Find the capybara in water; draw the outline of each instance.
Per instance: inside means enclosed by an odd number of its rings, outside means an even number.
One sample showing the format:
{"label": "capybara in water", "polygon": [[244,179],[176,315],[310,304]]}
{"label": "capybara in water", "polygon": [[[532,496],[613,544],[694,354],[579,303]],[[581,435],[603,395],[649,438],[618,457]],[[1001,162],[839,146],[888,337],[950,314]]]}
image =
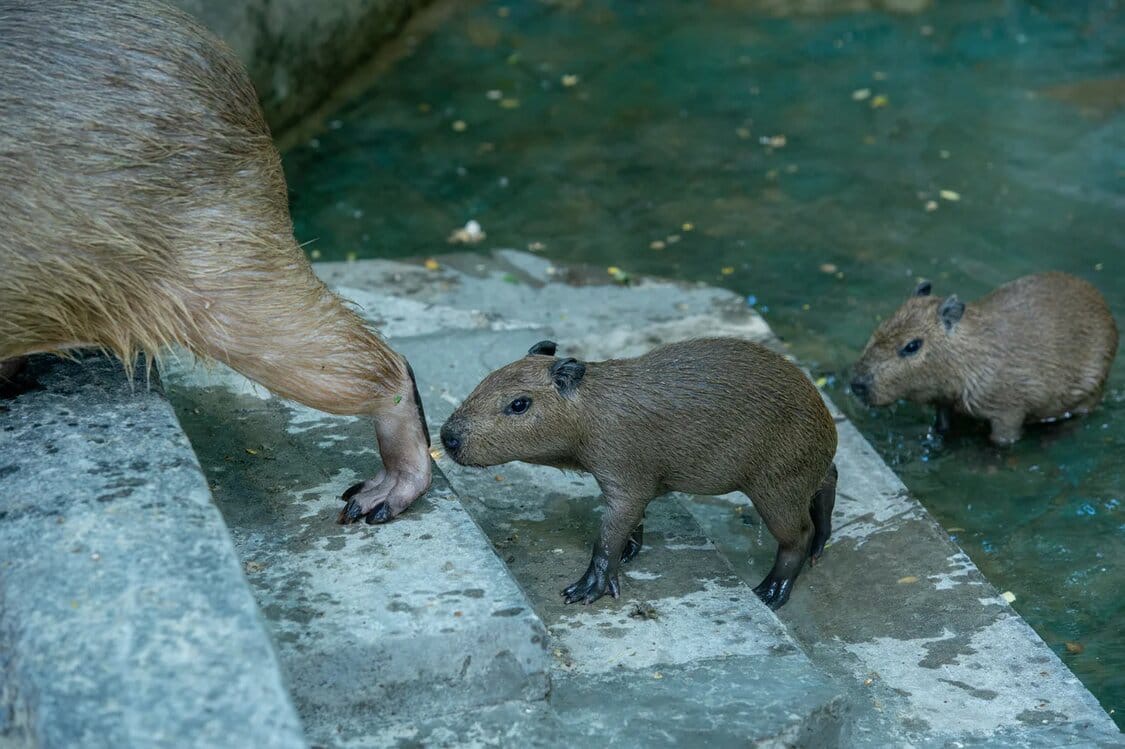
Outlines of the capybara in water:
{"label": "capybara in water", "polygon": [[410,366],[316,278],[293,236],[281,164],[247,73],[231,51],[186,14],[150,0],[54,0],[47,2],[0,0],[0,362],[32,354],[93,345],[115,353],[130,367],[138,351],[153,355],[171,343],[223,362],[280,395],[330,413],[372,415],[384,467],[376,477],[350,488],[340,522],[390,520],[427,489],[431,480],[428,435]]}
{"label": "capybara in water", "polygon": [[754,591],[772,609],[784,604],[807,557],[818,559],[830,534],[837,476],[833,458],[838,440],[834,422],[813,384],[787,359],[756,343],[730,338],[695,339],[662,346],[638,358],[590,362],[555,357],[556,345],[547,340],[533,346],[526,357],[487,375],[440,430],[444,447],[455,462],[471,466],[490,466],[515,460],[589,472],[595,477],[608,505],[588,569],[580,579],[563,591],[566,602],[593,602],[605,594],[619,595],[618,566],[638,554],[643,538],[643,513],[652,498],[673,491],[712,495],[740,490],[750,498],[779,545],[773,569]]}
{"label": "capybara in water", "polygon": [[1059,271],[1024,276],[1001,286],[979,300],[966,304],[953,295],[943,300],[932,296],[930,282],[919,283],[912,297],[874,331],[853,371],[852,392],[869,405],[885,406],[901,398],[937,407],[936,431],[946,431],[953,411],[990,422],[992,442],[1003,446],[1018,441],[1025,423],[1056,420],[1090,411],[1101,398],[1118,343],[1118,331],[1106,301],[1092,284]]}

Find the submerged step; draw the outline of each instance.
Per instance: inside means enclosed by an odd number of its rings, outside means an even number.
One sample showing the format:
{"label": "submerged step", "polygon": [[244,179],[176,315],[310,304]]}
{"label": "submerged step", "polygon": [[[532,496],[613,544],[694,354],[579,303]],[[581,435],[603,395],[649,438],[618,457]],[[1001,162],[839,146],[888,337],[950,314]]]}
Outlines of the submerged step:
{"label": "submerged step", "polygon": [[330,416],[274,398],[226,368],[197,366],[183,359],[169,363],[164,375],[184,428],[193,442],[276,644],[298,710],[313,741],[333,745],[362,742],[384,724],[398,719],[520,700],[542,700],[548,689],[546,638],[541,622],[439,473],[430,492],[391,524],[338,526],[339,496],[351,484],[378,471],[373,423],[366,419]]}
{"label": "submerged step", "polygon": [[35,356],[28,367],[35,388],[0,405],[0,745],[48,747],[261,746],[298,748],[306,745],[255,604],[194,454],[158,386],[147,387],[142,369],[139,382],[131,388],[118,362],[96,356],[74,361]]}

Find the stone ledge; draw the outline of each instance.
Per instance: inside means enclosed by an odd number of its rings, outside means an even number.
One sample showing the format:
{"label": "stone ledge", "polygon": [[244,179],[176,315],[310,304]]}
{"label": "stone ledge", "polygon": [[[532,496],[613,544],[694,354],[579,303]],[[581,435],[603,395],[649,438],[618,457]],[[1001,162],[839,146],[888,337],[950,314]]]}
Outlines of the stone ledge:
{"label": "stone ledge", "polygon": [[142,369],[136,387],[130,388],[117,361],[94,357],[71,361],[36,356],[28,366],[36,388],[0,404],[0,673],[0,743],[49,747],[144,747],[182,745],[301,747],[307,746],[254,602],[194,454],[158,386],[146,387]]}

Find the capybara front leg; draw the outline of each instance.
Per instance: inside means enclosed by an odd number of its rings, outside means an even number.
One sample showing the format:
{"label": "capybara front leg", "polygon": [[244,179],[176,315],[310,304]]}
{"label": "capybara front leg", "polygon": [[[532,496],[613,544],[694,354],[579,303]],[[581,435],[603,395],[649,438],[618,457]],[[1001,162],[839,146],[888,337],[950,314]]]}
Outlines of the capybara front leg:
{"label": "capybara front leg", "polygon": [[638,528],[643,517],[645,506],[650,498],[640,499],[606,495],[607,507],[598,538],[594,545],[591,561],[586,571],[580,579],[562,591],[566,604],[581,602],[588,605],[608,593],[616,599],[620,595],[618,569],[631,536]]}
{"label": "capybara front leg", "polygon": [[1024,419],[1023,413],[1011,414],[1007,413],[990,419],[991,432],[990,437],[992,443],[998,446],[1010,446],[1019,440],[1022,434]]}

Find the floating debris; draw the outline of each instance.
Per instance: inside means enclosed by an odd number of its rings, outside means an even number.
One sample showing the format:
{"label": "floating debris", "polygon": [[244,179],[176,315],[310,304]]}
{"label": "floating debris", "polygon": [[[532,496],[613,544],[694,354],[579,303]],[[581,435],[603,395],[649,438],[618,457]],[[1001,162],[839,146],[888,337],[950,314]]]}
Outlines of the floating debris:
{"label": "floating debris", "polygon": [[937,210],[939,206],[937,202],[933,200],[930,200],[925,203],[925,210],[928,212],[932,212]]}
{"label": "floating debris", "polygon": [[665,241],[659,240],[655,240],[649,243],[649,248],[653,250],[661,250],[665,249],[666,245]]}
{"label": "floating debris", "polygon": [[863,88],[852,91],[851,98],[855,101],[863,101],[869,98],[873,92],[868,88]]}
{"label": "floating debris", "polygon": [[452,244],[456,243],[473,244],[478,243],[487,237],[481,226],[476,220],[471,220],[466,223],[464,227],[454,230],[448,238],[448,242]]}
{"label": "floating debris", "polygon": [[820,271],[827,274],[832,274],[837,272],[838,268],[835,264],[831,263],[822,263],[819,267]]}
{"label": "floating debris", "polygon": [[657,611],[650,603],[644,602],[638,602],[633,606],[628,615],[631,618],[643,620],[655,620],[659,618]]}
{"label": "floating debris", "polygon": [[694,224],[690,222],[684,222],[681,227],[682,231],[686,232],[690,232],[694,230]]}
{"label": "floating debris", "polygon": [[254,449],[250,448],[245,448],[245,452],[250,455],[255,457],[258,453],[258,451]]}
{"label": "floating debris", "polygon": [[1100,272],[1104,269],[1104,264],[1099,262],[1094,265],[1094,269],[1096,272]]}
{"label": "floating debris", "polygon": [[1079,654],[1083,652],[1085,648],[1083,644],[1079,642],[1067,641],[1065,644],[1065,648],[1068,653],[1073,654]]}
{"label": "floating debris", "polygon": [[314,249],[310,251],[310,258],[314,260],[320,259],[321,255],[321,251],[318,249]]}
{"label": "floating debris", "polygon": [[503,92],[498,89],[489,90],[486,94],[486,96],[489,100],[498,101],[503,98]]}
{"label": "floating debris", "polygon": [[735,132],[738,138],[743,139],[749,139],[752,134],[750,129],[745,127],[740,127],[735,130]]}
{"label": "floating debris", "polygon": [[438,270],[441,267],[438,261],[432,258],[427,258],[424,262],[424,266],[427,270],[434,271]]}
{"label": "floating debris", "polygon": [[354,251],[350,251],[346,253],[345,258],[347,262],[355,262],[357,259],[357,253]]}
{"label": "floating debris", "polygon": [[720,271],[722,275],[727,276],[731,275],[735,272],[735,268],[731,266],[724,266]]}
{"label": "floating debris", "polygon": [[816,379],[815,384],[818,388],[824,388],[828,383],[828,379],[826,376],[822,376]]}
{"label": "floating debris", "polygon": [[527,244],[527,249],[532,252],[541,252],[545,250],[547,246],[543,243],[538,241],[534,241]]}
{"label": "floating debris", "polygon": [[1010,591],[1006,591],[1001,594],[1001,596],[1007,603],[1012,604],[1016,599],[1016,595]]}
{"label": "floating debris", "polygon": [[451,125],[452,129],[456,132],[464,132],[468,127],[467,123],[463,120],[456,120]]}
{"label": "floating debris", "polygon": [[912,584],[918,582],[919,577],[913,575],[909,575],[898,579],[897,584]]}
{"label": "floating debris", "polygon": [[615,281],[621,284],[627,284],[629,281],[629,275],[621,269],[615,266],[611,266],[607,268],[607,272],[613,279]]}
{"label": "floating debris", "polygon": [[885,95],[880,94],[871,99],[870,104],[871,108],[881,108],[886,107],[889,103],[889,98]]}
{"label": "floating debris", "polygon": [[754,307],[757,303],[757,297],[752,294],[746,296],[746,303],[748,307]]}
{"label": "floating debris", "polygon": [[781,148],[787,146],[787,139],[785,135],[779,135],[767,136],[762,137],[759,142],[763,145],[773,148]]}
{"label": "floating debris", "polygon": [[561,78],[561,82],[563,86],[568,88],[576,86],[580,81],[579,75],[574,74],[564,74]]}
{"label": "floating debris", "polygon": [[954,202],[958,201],[962,198],[959,193],[955,191],[946,189],[941,189],[939,195],[943,200]]}
{"label": "floating debris", "polygon": [[501,108],[508,109],[514,109],[519,108],[520,104],[520,100],[516,98],[505,98],[501,99],[499,103]]}

